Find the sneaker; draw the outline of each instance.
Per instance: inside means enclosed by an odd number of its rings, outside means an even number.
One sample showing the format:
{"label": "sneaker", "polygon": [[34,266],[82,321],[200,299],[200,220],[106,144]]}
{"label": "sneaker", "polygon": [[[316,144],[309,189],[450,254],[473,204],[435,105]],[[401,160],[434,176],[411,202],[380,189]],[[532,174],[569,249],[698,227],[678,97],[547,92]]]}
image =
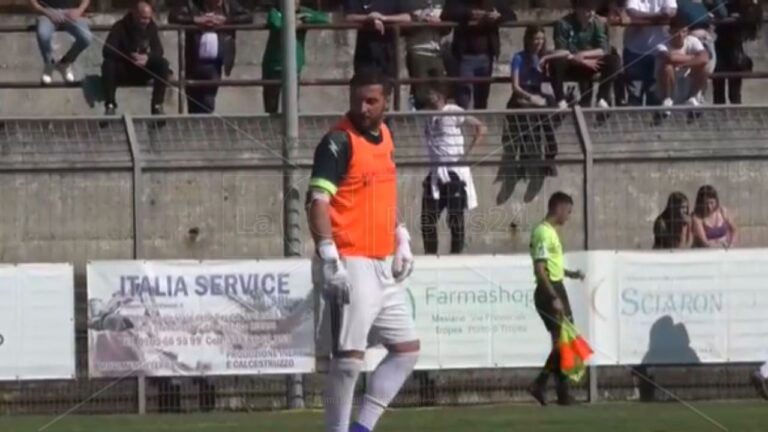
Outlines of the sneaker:
{"label": "sneaker", "polygon": [[105,107],[105,115],[108,116],[112,116],[116,115],[116,105],[112,104],[107,104]]}
{"label": "sneaker", "polygon": [[160,105],[155,105],[151,107],[151,114],[154,115],[165,115],[163,107]]}
{"label": "sneaker", "polygon": [[[666,108],[674,106],[674,102],[671,98],[667,98],[662,102],[662,106]],[[663,117],[667,118],[671,116],[671,111],[664,111],[663,113]]]}
{"label": "sneaker", "polygon": [[698,96],[692,96],[686,101],[686,105],[693,107],[697,107],[701,105],[701,104],[700,100]]}
{"label": "sneaker", "polygon": [[72,70],[71,63],[65,63],[59,62],[55,67],[66,83],[71,83],[75,82],[75,78],[74,74]]}
{"label": "sneaker", "polygon": [[757,392],[762,398],[768,400],[768,385],[765,380],[762,376],[759,371],[754,371],[750,377],[751,381]]}
{"label": "sneaker", "polygon": [[568,102],[564,100],[560,100],[557,104],[558,109],[563,110],[569,109],[568,108]]}
{"label": "sneaker", "polygon": [[45,64],[41,79],[42,84],[47,85],[51,84],[53,80],[53,73],[55,66],[53,63]]}
{"label": "sneaker", "polygon": [[608,109],[610,108],[610,104],[605,100],[603,99],[599,99],[597,103],[597,107],[603,109]]}

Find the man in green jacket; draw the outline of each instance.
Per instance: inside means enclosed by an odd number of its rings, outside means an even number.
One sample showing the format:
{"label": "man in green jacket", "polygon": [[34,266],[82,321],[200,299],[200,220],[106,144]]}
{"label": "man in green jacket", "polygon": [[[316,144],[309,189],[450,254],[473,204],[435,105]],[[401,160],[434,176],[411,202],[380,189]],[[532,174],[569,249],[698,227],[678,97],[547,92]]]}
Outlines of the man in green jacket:
{"label": "man in green jacket", "polygon": [[[266,80],[282,79],[282,64],[283,60],[282,53],[281,35],[283,23],[283,16],[279,4],[270,10],[267,20],[269,35],[262,62],[262,78]],[[315,11],[309,8],[300,6],[300,1],[296,1],[297,24],[326,24],[330,22],[330,16],[326,13]],[[263,87],[263,96],[264,108],[267,113],[276,114],[279,110],[282,85],[268,85]],[[297,34],[297,70],[300,75],[305,62],[305,49],[306,29],[298,29]]]}

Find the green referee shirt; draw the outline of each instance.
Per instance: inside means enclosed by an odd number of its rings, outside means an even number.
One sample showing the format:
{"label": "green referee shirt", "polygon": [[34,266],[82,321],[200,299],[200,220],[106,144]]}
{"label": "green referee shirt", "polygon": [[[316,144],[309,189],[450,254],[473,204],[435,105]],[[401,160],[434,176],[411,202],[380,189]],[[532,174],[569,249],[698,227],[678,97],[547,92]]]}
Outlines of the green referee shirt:
{"label": "green referee shirt", "polygon": [[563,252],[563,248],[556,230],[548,221],[543,221],[534,228],[531,236],[530,249],[530,253],[534,264],[538,261],[545,261],[547,271],[550,281],[554,282],[558,282],[563,280],[565,276],[565,270]]}

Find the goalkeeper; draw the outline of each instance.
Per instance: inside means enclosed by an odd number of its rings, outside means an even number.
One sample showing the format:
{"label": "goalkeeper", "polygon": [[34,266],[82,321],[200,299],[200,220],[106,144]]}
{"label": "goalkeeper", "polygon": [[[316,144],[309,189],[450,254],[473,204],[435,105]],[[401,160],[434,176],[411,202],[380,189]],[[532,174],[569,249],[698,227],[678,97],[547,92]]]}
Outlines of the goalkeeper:
{"label": "goalkeeper", "polygon": [[556,192],[549,199],[547,216],[532,231],[530,246],[536,280],[534,299],[535,305],[551,337],[552,349],[541,372],[527,391],[542,405],[546,405],[546,386],[550,375],[554,375],[557,387],[557,402],[561,405],[567,405],[573,402],[569,394],[567,378],[560,369],[560,354],[558,346],[560,335],[560,319],[565,318],[573,321],[572,312],[563,282],[565,277],[583,280],[585,275],[580,271],[567,270],[564,266],[563,250],[558,231],[569,219],[573,208],[573,199],[563,192]]}
{"label": "goalkeeper", "polygon": [[[397,225],[397,181],[392,134],[383,121],[392,87],[387,77],[374,70],[356,72],[350,84],[350,110],[323,139],[316,149],[308,198],[309,222],[317,253],[313,259],[313,283],[322,300],[318,333],[323,333],[331,345],[331,359],[324,392],[325,432],[370,432],[411,373],[417,361],[420,346],[406,300],[406,293],[401,284],[413,269],[413,256],[409,244],[410,236],[403,225]],[[349,427],[356,381],[363,367],[366,347],[382,344],[389,352],[371,375],[355,423]],[[394,259],[390,270],[385,259],[392,254]]]}

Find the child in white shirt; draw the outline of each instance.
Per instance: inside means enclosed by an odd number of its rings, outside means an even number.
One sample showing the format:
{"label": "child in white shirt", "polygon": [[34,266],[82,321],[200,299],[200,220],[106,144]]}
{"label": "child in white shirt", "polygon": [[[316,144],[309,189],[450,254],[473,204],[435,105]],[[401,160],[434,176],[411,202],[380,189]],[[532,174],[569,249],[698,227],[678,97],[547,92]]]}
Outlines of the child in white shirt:
{"label": "child in white shirt", "polygon": [[[448,223],[451,233],[451,254],[461,253],[464,247],[464,211],[477,207],[477,198],[469,166],[461,166],[457,165],[483,138],[487,131],[486,126],[475,117],[466,115],[461,107],[447,102],[447,91],[442,85],[432,85],[427,92],[427,109],[447,113],[428,118],[425,127],[426,142],[431,164],[429,174],[425,180],[422,202],[422,214],[421,223],[425,254],[437,254],[438,242],[436,225],[442,211],[448,209]],[[473,138],[465,153],[465,141],[462,129],[463,125],[473,128]]]}

